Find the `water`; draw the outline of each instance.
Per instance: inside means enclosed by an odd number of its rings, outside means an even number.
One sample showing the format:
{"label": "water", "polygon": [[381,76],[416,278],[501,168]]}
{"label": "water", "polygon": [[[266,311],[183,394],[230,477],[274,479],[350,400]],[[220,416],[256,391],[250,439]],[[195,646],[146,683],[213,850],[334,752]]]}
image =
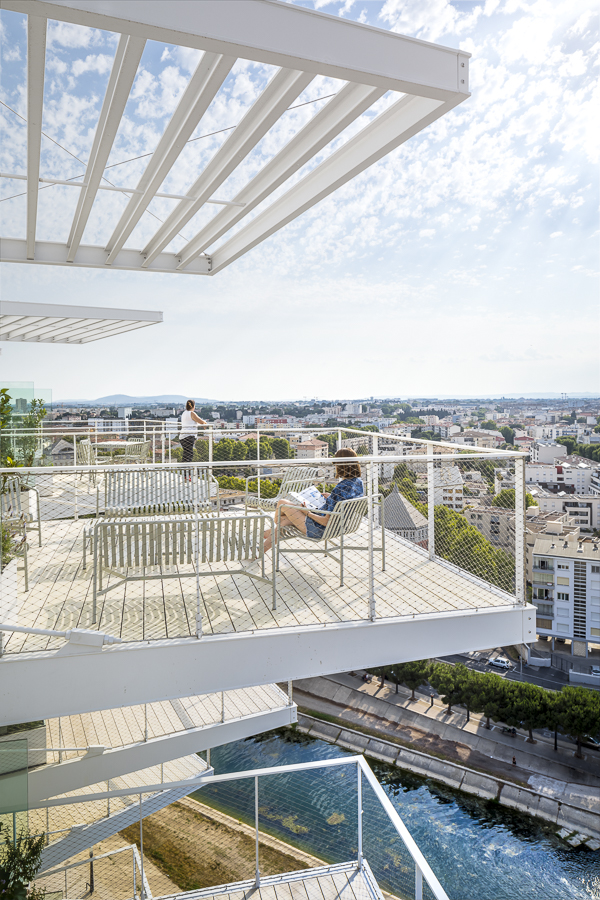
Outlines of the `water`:
{"label": "water", "polygon": [[[389,766],[370,761],[376,776],[452,900],[592,900],[600,897],[600,853],[569,848],[556,837],[551,826],[496,805],[465,795]],[[339,767],[259,779],[260,828],[331,863],[356,859],[357,807],[356,769]],[[217,774],[347,756],[342,748],[292,732],[276,732],[217,748],[211,752],[211,762]],[[400,896],[413,896],[414,868],[370,787],[363,787],[363,826],[364,854],[382,888]],[[254,785],[251,779],[208,787],[197,793],[197,799],[248,823],[254,823]]]}

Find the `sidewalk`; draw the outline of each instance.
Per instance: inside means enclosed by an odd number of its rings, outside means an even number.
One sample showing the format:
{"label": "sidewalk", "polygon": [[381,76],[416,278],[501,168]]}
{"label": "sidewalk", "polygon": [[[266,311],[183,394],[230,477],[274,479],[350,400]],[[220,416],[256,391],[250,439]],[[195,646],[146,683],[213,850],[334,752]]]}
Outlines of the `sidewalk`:
{"label": "sidewalk", "polygon": [[[411,702],[410,693],[401,687],[398,694],[389,686],[380,687],[379,678],[369,684],[362,681],[361,676],[337,674],[323,678],[305,679],[294,683],[294,698],[301,704],[397,737],[424,752],[430,752],[481,770],[542,789],[546,783],[553,793],[565,794],[565,801],[588,807],[588,800],[592,800],[589,787],[600,789],[599,755],[590,749],[583,760],[574,759],[574,745],[559,744],[559,750],[554,752],[552,735],[533,744],[525,743],[527,735],[519,733],[516,737],[502,734],[499,727],[487,731],[484,717],[473,714],[468,724],[463,710],[456,710],[448,717],[440,700],[436,699],[431,707],[429,697],[416,693],[416,702]],[[551,780],[559,781],[562,785],[550,785]],[[512,763],[513,755],[516,759],[516,767]]]}

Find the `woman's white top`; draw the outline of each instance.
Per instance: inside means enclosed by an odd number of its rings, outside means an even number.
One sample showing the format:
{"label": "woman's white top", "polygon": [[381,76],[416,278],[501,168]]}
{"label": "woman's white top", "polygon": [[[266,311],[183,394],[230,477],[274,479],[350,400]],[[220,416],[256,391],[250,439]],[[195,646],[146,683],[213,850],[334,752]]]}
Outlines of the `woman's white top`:
{"label": "woman's white top", "polygon": [[198,432],[198,426],[192,417],[192,412],[188,410],[184,410],[181,415],[181,423],[180,436],[192,435],[197,436]]}

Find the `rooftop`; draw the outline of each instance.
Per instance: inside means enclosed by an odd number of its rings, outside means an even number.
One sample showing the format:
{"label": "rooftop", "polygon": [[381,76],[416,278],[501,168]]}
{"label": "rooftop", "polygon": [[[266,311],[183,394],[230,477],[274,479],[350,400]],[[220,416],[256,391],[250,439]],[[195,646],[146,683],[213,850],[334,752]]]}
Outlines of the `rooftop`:
{"label": "rooftop", "polygon": [[582,541],[565,539],[561,537],[557,537],[556,539],[538,538],[535,542],[533,550],[534,554],[539,555],[575,559],[583,559],[598,563],[600,564],[600,544],[598,541],[588,540]]}

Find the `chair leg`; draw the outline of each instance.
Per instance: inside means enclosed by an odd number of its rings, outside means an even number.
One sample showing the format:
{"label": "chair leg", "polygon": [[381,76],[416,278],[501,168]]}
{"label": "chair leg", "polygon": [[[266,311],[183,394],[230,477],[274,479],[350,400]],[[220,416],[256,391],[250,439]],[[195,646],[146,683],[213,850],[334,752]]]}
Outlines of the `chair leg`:
{"label": "chair leg", "polygon": [[24,560],[24,570],[25,588],[25,592],[27,592],[29,588],[28,585],[28,566],[27,551],[27,547],[25,547],[23,556]]}

